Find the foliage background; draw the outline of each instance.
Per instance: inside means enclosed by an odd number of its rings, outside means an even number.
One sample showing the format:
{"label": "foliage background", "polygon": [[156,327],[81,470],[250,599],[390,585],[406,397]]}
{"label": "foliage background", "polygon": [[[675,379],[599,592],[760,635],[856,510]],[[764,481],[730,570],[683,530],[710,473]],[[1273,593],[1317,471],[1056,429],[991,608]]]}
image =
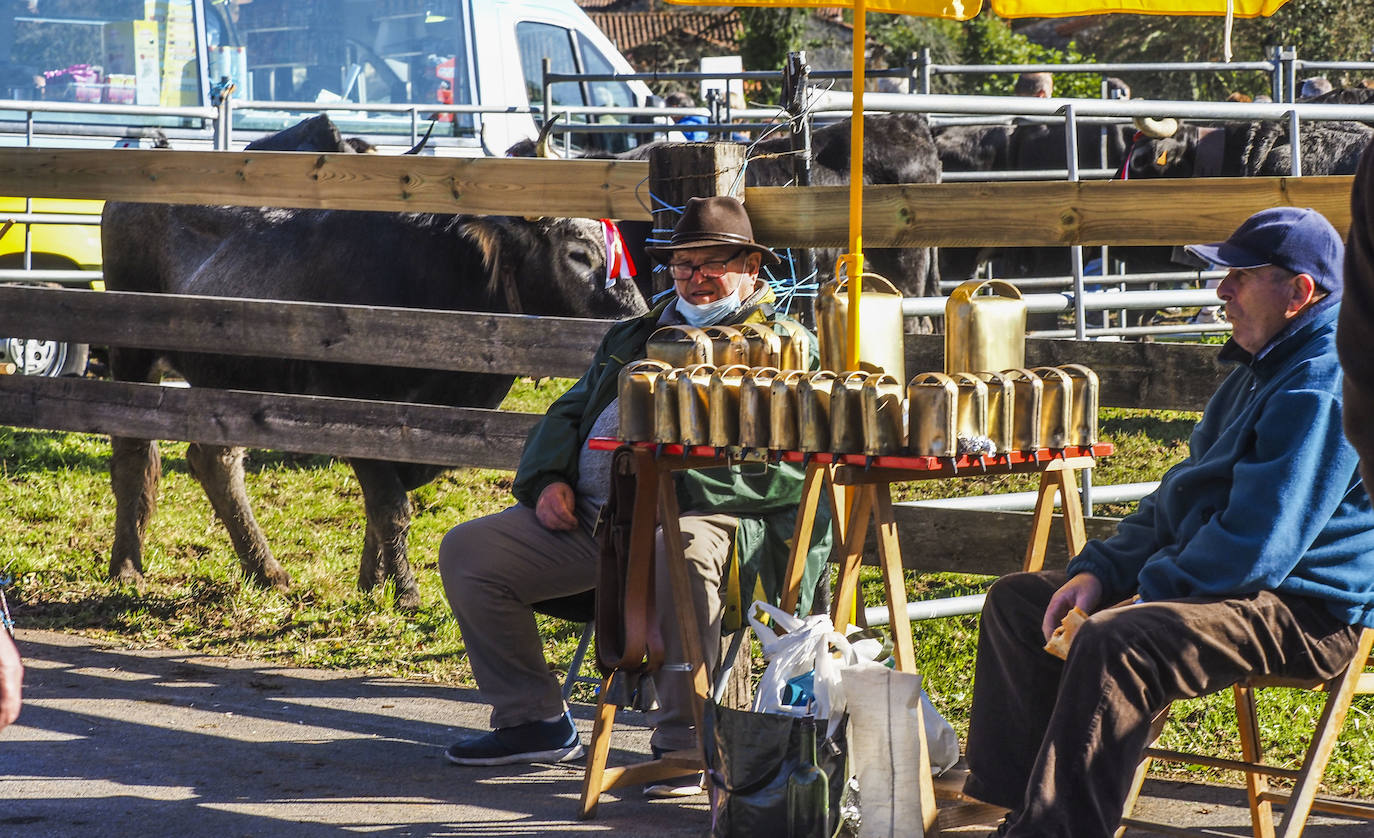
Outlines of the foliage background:
{"label": "foliage background", "polygon": [[[1008,22],[986,11],[967,23],[877,13],[868,15],[869,67],[906,65],[912,55],[926,48],[936,64],[1123,62],[1222,62],[1224,21],[1219,17],[1108,15],[1053,20]],[[1258,61],[1271,57],[1276,46],[1293,47],[1299,59],[1314,61],[1368,60],[1374,43],[1374,0],[1292,0],[1271,17],[1235,21],[1232,38],[1233,61]],[[747,69],[772,69],[781,66],[781,59],[790,49],[812,49],[844,40],[842,31],[819,36],[813,28],[804,34],[796,23],[799,10],[750,9],[745,17],[741,51]],[[1221,100],[1234,91],[1253,96],[1270,93],[1269,75],[1254,70],[1216,73],[1121,73],[1136,97]],[[938,75],[931,83],[934,93],[1010,94],[1015,76]],[[1056,94],[1099,97],[1101,79],[1097,74],[1057,75]],[[1358,86],[1365,77],[1359,72],[1328,74],[1336,86]]]}

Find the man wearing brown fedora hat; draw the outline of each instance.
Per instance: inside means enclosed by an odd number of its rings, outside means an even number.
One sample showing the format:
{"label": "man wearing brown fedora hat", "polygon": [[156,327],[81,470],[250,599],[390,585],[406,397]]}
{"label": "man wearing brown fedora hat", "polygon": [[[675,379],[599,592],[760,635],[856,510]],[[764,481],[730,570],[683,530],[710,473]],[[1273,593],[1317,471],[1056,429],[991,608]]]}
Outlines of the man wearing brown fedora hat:
{"label": "man wearing brown fedora hat", "polygon": [[[587,439],[618,435],[617,383],[621,367],[644,356],[649,335],[665,326],[688,324],[701,327],[778,319],[772,289],[758,277],[763,264],[781,261],[768,248],[756,242],[745,206],[732,197],[691,198],[667,243],[646,249],[672,276],[674,293],[660,295],[648,315],[615,324],[605,336],[588,372],[551,407],[529,435],[512,489],[519,503],[499,513],[459,524],[446,535],[438,554],[441,576],[483,697],[492,704],[491,731],[449,746],[447,759],[462,766],[576,759],[584,751],[555,677],[548,669],[531,604],[582,593],[596,586],[598,546],[592,531],[611,488],[611,453],[588,450]],[[788,463],[759,468],[679,471],[678,495],[684,511],[681,525],[708,670],[718,663],[725,588],[741,592],[746,603],[758,589],[776,600],[801,489],[801,470]],[[687,674],[667,667],[655,676],[660,707],[649,715],[654,753],[696,748]],[[829,550],[829,526],[817,526],[803,591],[810,591]],[[669,607],[659,613],[668,661],[683,661],[676,616]],[[645,787],[650,796],[676,796],[701,792],[700,774]],[[659,572],[657,602],[672,603],[665,572]],[[812,367],[818,363],[812,338]]]}

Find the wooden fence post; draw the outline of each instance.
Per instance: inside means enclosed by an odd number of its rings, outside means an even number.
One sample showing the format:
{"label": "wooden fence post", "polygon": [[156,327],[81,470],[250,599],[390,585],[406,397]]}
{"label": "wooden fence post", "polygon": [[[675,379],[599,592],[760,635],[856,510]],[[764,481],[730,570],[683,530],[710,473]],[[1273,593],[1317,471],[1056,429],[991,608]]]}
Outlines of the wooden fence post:
{"label": "wooden fence post", "polygon": [[[743,199],[745,146],[735,143],[698,142],[665,144],[651,149],[649,160],[650,168],[649,185],[653,211],[653,229],[650,240],[669,238],[683,207],[689,198],[730,195]],[[672,283],[662,271],[654,273],[654,293],[666,290]]]}
{"label": "wooden fence post", "polygon": [[[652,239],[668,239],[680,215],[680,211],[689,198],[728,195],[743,198],[745,146],[734,143],[702,143],[671,143],[653,148],[650,153],[650,190],[654,213]],[[726,706],[748,708],[751,696],[752,660],[748,646],[740,650],[722,699]],[[664,271],[654,273],[655,293],[665,290],[672,284]]]}

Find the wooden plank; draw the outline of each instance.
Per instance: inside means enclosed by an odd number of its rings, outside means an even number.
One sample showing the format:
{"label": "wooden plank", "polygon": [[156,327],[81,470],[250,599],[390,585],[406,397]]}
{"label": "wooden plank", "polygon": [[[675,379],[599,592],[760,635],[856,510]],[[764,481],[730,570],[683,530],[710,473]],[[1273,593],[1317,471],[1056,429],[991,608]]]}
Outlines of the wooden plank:
{"label": "wooden plank", "polygon": [[[1215,178],[1123,181],[966,183],[871,186],[864,188],[864,245],[869,247],[926,246],[1139,245],[1176,244],[1223,239],[1256,210],[1283,205],[1310,206],[1325,214],[1339,231],[1349,229],[1349,203],[1353,175],[1297,178]],[[754,187],[746,189],[745,196],[757,238],[775,247],[844,247],[848,241],[848,187]]]}
{"label": "wooden plank", "polygon": [[[938,508],[923,508],[897,504],[894,508],[904,569],[922,572],[949,572],[1000,575],[1020,571],[1031,530],[1032,513]],[[1069,558],[1063,537],[1062,516],[1056,515],[1051,531],[1045,562],[1046,569],[1062,568]],[[1087,538],[1106,538],[1115,533],[1117,519],[1090,518],[1085,520]],[[870,545],[864,552],[863,564],[877,566],[877,550]]]}
{"label": "wooden plank", "polygon": [[[234,205],[516,215],[558,215],[647,220],[650,216],[643,183],[649,176],[648,164],[640,161],[507,159],[264,152],[0,148],[0,175],[12,195]],[[1116,245],[1172,244],[1223,238],[1253,211],[1279,205],[1311,206],[1323,212],[1339,230],[1348,228],[1351,175],[1299,178],[1219,178],[1121,181],[916,184],[865,187],[865,244],[869,246],[1022,246],[1055,244]],[[847,187],[752,187],[744,191],[758,239],[779,247],[845,246],[848,241]]]}
{"label": "wooden plank", "polygon": [[557,160],[498,158],[464,158],[285,152],[178,151],[123,149],[0,148],[0,179],[9,195],[197,204],[537,216],[547,215],[648,220],[647,198],[635,193],[648,174],[648,163],[599,160]]}
{"label": "wooden plank", "polygon": [[[1026,361],[1029,366],[1057,366],[1070,363],[1085,364],[1098,374],[1101,387],[1099,402],[1102,406],[1201,411],[1231,368],[1216,360],[1220,347],[1213,344],[1199,344],[1028,339],[1026,343]],[[906,369],[913,376],[919,372],[943,370],[943,335],[906,335]]]}
{"label": "wooden plank", "polygon": [[107,345],[167,350],[202,351],[239,355],[537,376],[581,377],[611,322],[604,320],[309,303],[0,285],[0,334]]}
{"label": "wooden plank", "polygon": [[390,460],[443,465],[511,469],[518,460],[526,434],[539,416],[478,409],[162,386],[75,379],[0,376],[0,425],[231,445],[346,457],[384,457]]}

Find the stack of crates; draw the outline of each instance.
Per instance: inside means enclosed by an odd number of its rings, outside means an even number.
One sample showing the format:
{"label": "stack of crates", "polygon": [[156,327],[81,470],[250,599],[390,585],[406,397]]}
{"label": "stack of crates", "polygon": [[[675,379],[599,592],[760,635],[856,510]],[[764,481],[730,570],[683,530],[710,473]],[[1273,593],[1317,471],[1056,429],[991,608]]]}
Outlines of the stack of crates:
{"label": "stack of crates", "polygon": [[195,106],[201,104],[200,75],[197,63],[193,0],[145,0],[145,18],[159,22],[159,59],[161,70],[161,85],[160,104],[164,106]]}

